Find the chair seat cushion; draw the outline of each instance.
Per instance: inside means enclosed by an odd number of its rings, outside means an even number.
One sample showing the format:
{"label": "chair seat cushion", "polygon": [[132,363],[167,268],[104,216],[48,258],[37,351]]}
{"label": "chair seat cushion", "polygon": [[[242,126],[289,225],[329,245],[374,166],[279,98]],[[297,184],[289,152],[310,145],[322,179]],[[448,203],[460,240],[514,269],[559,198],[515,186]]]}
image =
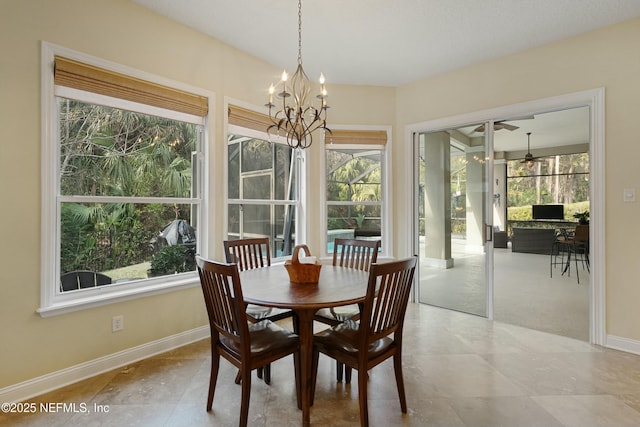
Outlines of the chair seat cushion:
{"label": "chair seat cushion", "polygon": [[252,304],[248,304],[246,308],[246,314],[250,321],[255,323],[260,321],[266,319],[274,321],[286,318],[292,315],[292,311],[289,309],[283,309],[263,306]]}
{"label": "chair seat cushion", "polygon": [[[299,340],[298,335],[268,320],[264,320],[257,323],[249,325],[249,330],[252,356],[265,353],[280,353],[280,351],[295,348],[299,345]],[[239,357],[240,349],[237,342],[221,336],[220,341],[222,345]]]}
{"label": "chair seat cushion", "polygon": [[328,308],[324,308],[317,311],[315,315],[316,320],[322,321],[325,319],[331,324],[335,324],[343,322],[349,320],[358,320],[360,317],[360,312],[359,307],[356,303],[351,305]]}
{"label": "chair seat cushion", "polygon": [[[314,334],[314,342],[320,350],[331,348],[355,357],[358,353],[359,323],[351,320],[348,320],[333,327]],[[383,337],[370,344],[368,348],[368,358],[373,358],[387,350],[391,345],[395,345],[393,339],[389,337]]]}

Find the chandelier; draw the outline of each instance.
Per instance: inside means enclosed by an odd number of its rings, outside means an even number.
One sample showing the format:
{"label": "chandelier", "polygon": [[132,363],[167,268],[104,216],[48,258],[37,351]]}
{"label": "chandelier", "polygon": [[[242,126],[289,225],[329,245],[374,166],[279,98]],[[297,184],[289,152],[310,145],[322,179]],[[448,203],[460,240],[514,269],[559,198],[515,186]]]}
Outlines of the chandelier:
{"label": "chandelier", "polygon": [[524,159],[520,162],[524,164],[525,164],[527,168],[531,169],[534,165],[536,161],[536,158],[531,154],[530,149],[530,136],[532,132],[527,132],[527,152]]}
{"label": "chandelier", "polygon": [[[311,91],[311,85],[308,77],[302,67],[301,44],[301,33],[302,23],[301,0],[298,0],[298,49],[297,68],[289,84],[286,69],[283,73],[278,89],[272,83],[269,89],[269,103],[264,105],[269,108],[269,117],[271,124],[267,129],[268,134],[274,133],[285,136],[287,143],[290,147],[304,149],[310,147],[312,143],[312,133],[319,129],[332,133],[330,129],[326,127],[327,106],[327,92],[325,86],[325,79],[322,72],[319,79],[320,90],[316,98],[318,99],[317,106],[312,105],[308,97]],[[274,104],[274,94],[277,89],[281,91],[277,93],[278,105]]]}

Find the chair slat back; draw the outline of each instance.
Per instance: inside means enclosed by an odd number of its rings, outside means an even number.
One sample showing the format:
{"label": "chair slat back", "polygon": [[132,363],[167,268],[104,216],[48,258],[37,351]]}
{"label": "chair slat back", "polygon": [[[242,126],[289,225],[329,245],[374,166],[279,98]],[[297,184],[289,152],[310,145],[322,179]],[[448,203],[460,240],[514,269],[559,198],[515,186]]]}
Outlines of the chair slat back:
{"label": "chair slat back", "polygon": [[78,270],[70,272],[61,275],[61,283],[62,291],[81,289],[110,284],[112,283],[112,279],[110,277],[98,272],[86,270]]}
{"label": "chair slat back", "polygon": [[[367,293],[361,317],[361,338],[370,343],[396,332],[401,334],[405,315],[416,266],[417,256],[407,259],[381,264],[372,264],[369,274],[369,279]],[[397,341],[401,338],[396,336]]]}
{"label": "chair slat back", "polygon": [[[248,330],[246,314],[244,310],[243,298],[237,264],[224,264],[206,260],[199,257],[196,258],[200,280],[211,328],[212,340],[220,334],[233,341],[244,343],[243,337],[248,337]],[[245,344],[239,344],[240,348]]]}
{"label": "chair slat back", "polygon": [[271,265],[270,245],[269,238],[251,238],[249,239],[229,240],[223,241],[226,259],[228,263],[237,263],[239,271],[242,271]]}
{"label": "chair slat back", "polygon": [[381,241],[379,240],[372,241],[368,240],[348,239],[334,238],[333,263],[334,266],[341,266],[365,271],[369,271],[370,265],[377,262],[377,257]]}

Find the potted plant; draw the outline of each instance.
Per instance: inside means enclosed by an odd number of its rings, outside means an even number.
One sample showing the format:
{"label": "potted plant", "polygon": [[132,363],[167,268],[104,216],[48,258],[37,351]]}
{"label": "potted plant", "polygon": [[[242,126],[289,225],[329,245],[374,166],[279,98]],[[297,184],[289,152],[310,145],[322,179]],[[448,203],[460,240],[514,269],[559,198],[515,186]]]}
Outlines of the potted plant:
{"label": "potted plant", "polygon": [[186,246],[182,245],[175,245],[171,246],[165,246],[151,258],[151,267],[147,272],[149,277],[161,276],[191,271],[195,269],[195,260],[192,254],[192,250]]}
{"label": "potted plant", "polygon": [[573,217],[578,219],[579,224],[584,225],[589,224],[589,211],[584,211],[582,212],[578,212],[574,213]]}

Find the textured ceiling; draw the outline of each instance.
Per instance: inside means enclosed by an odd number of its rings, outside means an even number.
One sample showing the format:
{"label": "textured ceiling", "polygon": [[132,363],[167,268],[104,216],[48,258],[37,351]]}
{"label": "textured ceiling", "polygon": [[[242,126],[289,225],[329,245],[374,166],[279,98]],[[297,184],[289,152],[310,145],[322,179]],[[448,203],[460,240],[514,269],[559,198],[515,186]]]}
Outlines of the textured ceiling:
{"label": "textured ceiling", "polygon": [[[640,0],[302,0],[302,59],[307,74],[314,80],[323,71],[329,83],[396,86],[520,51],[640,16]],[[297,57],[297,1],[291,0],[131,0],[136,3],[200,31],[288,71],[293,71]]]}

